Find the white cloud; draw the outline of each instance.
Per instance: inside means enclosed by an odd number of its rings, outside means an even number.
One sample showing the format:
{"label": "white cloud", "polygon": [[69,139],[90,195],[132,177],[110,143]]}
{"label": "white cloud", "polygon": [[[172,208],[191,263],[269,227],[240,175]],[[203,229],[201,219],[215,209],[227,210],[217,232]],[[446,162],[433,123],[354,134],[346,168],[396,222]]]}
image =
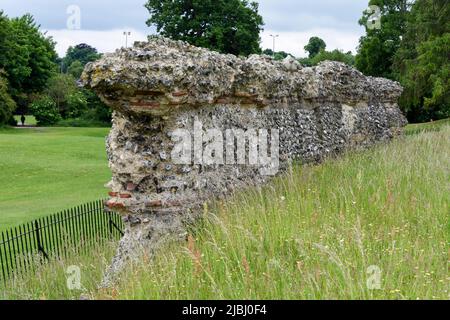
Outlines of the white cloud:
{"label": "white cloud", "polygon": [[[75,0],[1,0],[1,9],[11,16],[18,16],[30,11],[35,17],[37,22],[50,32],[58,42],[57,49],[59,54],[63,55],[68,46],[84,42],[96,47],[103,52],[112,51],[123,44],[122,26],[127,26],[132,29],[136,40],[145,40],[145,34],[154,32],[154,28],[148,28],[145,23],[149,16],[148,10],[143,7],[145,0]],[[303,51],[303,47],[311,36],[320,36],[328,43],[328,49],[340,48],[346,51],[350,50],[354,51],[358,43],[358,39],[364,30],[358,25],[358,21],[363,11],[367,8],[368,0],[286,0],[280,1],[270,0],[257,0],[260,5],[260,14],[264,17],[266,31],[262,34],[263,48],[272,48],[272,42],[268,34],[275,32],[281,36],[277,40],[279,49],[301,56],[305,55]],[[71,17],[67,12],[67,7],[72,4],[79,5],[81,12],[81,23],[82,31],[63,30],[67,24],[67,19]]]}
{"label": "white cloud", "polygon": [[47,35],[52,37],[57,42],[56,46],[56,50],[60,58],[64,56],[69,46],[73,46],[82,43],[88,44],[96,48],[101,53],[113,52],[118,48],[125,46],[125,37],[123,34],[124,30],[130,31],[132,33],[128,38],[128,46],[132,45],[134,41],[146,41],[147,35],[141,31],[130,28],[123,28],[121,29],[117,29],[104,31],[90,30],[70,30],[66,29],[58,30],[47,30]]}
{"label": "white cloud", "polygon": [[304,57],[308,55],[303,49],[311,37],[317,36],[323,39],[327,45],[327,50],[341,49],[345,52],[349,51],[356,52],[356,48],[358,45],[358,41],[361,35],[363,35],[363,30],[359,33],[355,32],[324,28],[314,28],[306,31],[296,32],[278,32],[270,30],[265,30],[261,35],[262,44],[261,45],[263,49],[269,48],[272,49],[273,45],[273,40],[270,36],[271,34],[280,36],[276,38],[275,49],[277,51],[285,51],[299,57]]}
{"label": "white cloud", "polygon": [[[149,16],[148,10],[143,7],[145,0],[118,0],[114,1],[102,0],[57,0],[1,0],[1,7],[9,16],[18,16],[28,12],[32,13],[43,29],[47,29],[57,42],[58,55],[63,56],[68,47],[80,43],[87,43],[97,48],[102,52],[110,52],[124,45],[123,26],[127,26],[132,29],[132,40],[146,40],[146,35],[154,32],[154,27],[148,28],[145,23]],[[257,0],[260,4],[260,13],[263,17],[265,22],[265,31],[261,35],[263,41],[262,48],[272,48],[272,41],[268,35],[275,32],[281,36],[277,39],[277,48],[294,54],[298,56],[305,56],[303,48],[311,36],[319,36],[325,40],[329,50],[337,48],[347,51],[354,51],[358,44],[358,38],[365,32],[358,24],[358,20],[361,16],[362,12],[367,6],[368,0],[284,0],[280,1],[270,0]],[[79,6],[81,10],[81,31],[65,30],[69,16],[66,9],[71,3]]]}

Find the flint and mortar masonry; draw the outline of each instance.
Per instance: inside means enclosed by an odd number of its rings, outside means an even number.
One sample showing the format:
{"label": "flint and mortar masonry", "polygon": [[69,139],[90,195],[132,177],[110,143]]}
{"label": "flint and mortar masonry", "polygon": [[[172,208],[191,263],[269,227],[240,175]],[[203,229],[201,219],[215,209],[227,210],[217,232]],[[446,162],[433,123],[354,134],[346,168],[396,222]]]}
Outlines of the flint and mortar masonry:
{"label": "flint and mortar masonry", "polygon": [[171,153],[174,147],[173,132],[182,128],[192,132],[196,122],[202,123],[204,129],[217,129],[224,133],[227,129],[262,129],[279,131],[280,172],[293,160],[305,162],[316,161],[354,147],[366,147],[389,140],[399,133],[406,122],[396,103],[403,90],[398,83],[386,79],[367,77],[353,68],[338,62],[324,62],[316,67],[303,67],[291,57],[278,63],[265,56],[253,55],[247,58],[221,54],[163,38],[150,38],[148,42],[135,43],[133,48],[119,50],[87,65],[82,76],[84,85],[95,90],[106,104],[113,109],[113,126],[106,143],[113,179],[108,185],[111,189],[108,207],[123,214],[127,227],[112,269],[119,269],[125,257],[132,256],[140,248],[154,249],[170,235],[183,239],[185,232],[184,225],[199,216],[204,202],[248,185],[265,183],[269,177],[261,174],[260,167],[245,165],[180,165],[172,162]]}

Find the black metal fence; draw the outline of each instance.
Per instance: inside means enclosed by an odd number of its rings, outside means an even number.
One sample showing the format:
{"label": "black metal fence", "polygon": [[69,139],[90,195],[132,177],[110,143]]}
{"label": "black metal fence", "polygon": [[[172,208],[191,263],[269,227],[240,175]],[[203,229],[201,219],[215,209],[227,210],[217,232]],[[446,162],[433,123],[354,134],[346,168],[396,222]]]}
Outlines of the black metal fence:
{"label": "black metal fence", "polygon": [[5,283],[12,274],[20,274],[24,272],[33,272],[40,262],[53,258],[67,257],[67,254],[85,252],[94,246],[101,245],[108,241],[120,239],[123,234],[123,223],[121,218],[117,213],[106,211],[102,200],[98,200],[27,223],[18,226],[2,232],[0,236],[0,264],[1,268],[0,277]]}

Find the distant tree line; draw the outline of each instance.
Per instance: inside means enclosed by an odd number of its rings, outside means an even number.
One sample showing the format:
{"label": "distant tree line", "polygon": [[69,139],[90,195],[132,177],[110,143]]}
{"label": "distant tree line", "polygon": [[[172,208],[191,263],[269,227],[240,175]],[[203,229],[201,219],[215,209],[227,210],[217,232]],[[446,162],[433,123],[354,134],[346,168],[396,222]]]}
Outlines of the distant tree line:
{"label": "distant tree line", "polygon": [[80,76],[86,63],[96,60],[100,57],[96,49],[84,44],[69,48],[64,58],[58,58],[55,49],[55,42],[40,31],[40,27],[29,14],[16,18],[10,18],[0,11],[0,125],[8,124],[15,125],[14,114],[33,114],[40,125],[52,125],[58,123],[70,125],[108,124],[110,120],[110,111],[92,91],[77,87],[77,80]]}
{"label": "distant tree line", "polygon": [[312,37],[304,48],[305,51],[308,52],[308,57],[299,59],[300,63],[306,66],[315,66],[321,62],[329,60],[342,62],[347,64],[353,66],[355,62],[355,56],[350,52],[345,53],[338,49],[331,51],[326,51],[326,44],[324,40],[318,37]]}
{"label": "distant tree line", "polygon": [[[373,12],[364,12],[359,24],[366,27],[366,34],[361,37],[356,58],[352,53],[339,50],[327,51],[325,42],[317,37],[312,37],[304,48],[309,56],[298,60],[305,66],[314,66],[325,60],[341,61],[349,65],[353,65],[366,75],[384,77],[399,81],[405,88],[399,104],[411,122],[419,122],[450,117],[450,4],[448,0],[369,0],[369,5],[379,6],[381,15],[380,28],[369,27],[373,18]],[[110,122],[110,111],[92,91],[78,88],[76,82],[86,64],[101,57],[96,49],[86,44],[81,44],[69,48],[64,58],[57,58],[54,41],[40,31],[32,16],[28,15],[18,18],[10,19],[0,10],[0,124],[13,123],[12,113],[22,114],[31,111],[42,125],[58,123]],[[283,51],[275,52],[269,49],[262,51],[260,47],[260,32],[264,23],[258,11],[258,3],[246,0],[148,0],[145,6],[151,15],[146,24],[156,27],[158,34],[221,52],[244,56],[261,53],[272,56],[276,60],[282,60],[291,54]]]}
{"label": "distant tree line", "polygon": [[291,54],[284,51],[281,51],[275,52],[271,49],[266,49],[261,52],[265,55],[270,56],[275,60],[280,61],[278,60],[282,60],[289,56],[293,56]]}
{"label": "distant tree line", "polygon": [[[353,66],[355,62],[355,56],[350,52],[345,53],[338,49],[331,51],[326,51],[326,44],[322,38],[316,37],[311,37],[309,43],[303,48],[309,53],[308,57],[304,58],[299,58],[298,60],[302,65],[311,67],[317,65],[321,62],[326,60],[343,62],[349,65]],[[271,49],[263,49],[263,54],[273,57],[274,60],[282,60],[289,56],[294,57],[294,55],[283,51],[279,51],[275,52]]]}

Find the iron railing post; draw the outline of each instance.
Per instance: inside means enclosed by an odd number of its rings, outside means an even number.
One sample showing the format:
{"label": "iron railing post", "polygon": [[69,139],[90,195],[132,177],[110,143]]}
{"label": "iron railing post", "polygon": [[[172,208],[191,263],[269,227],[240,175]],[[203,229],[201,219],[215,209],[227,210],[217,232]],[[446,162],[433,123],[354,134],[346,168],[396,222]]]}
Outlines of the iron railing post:
{"label": "iron railing post", "polygon": [[112,218],[110,214],[108,214],[109,222],[109,228],[110,238],[114,237],[113,236],[113,223]]}
{"label": "iron railing post", "polygon": [[48,255],[47,254],[42,246],[40,234],[40,225],[37,219],[35,222],[35,224],[36,238],[38,251],[42,253],[44,256],[44,257],[48,259]]}

